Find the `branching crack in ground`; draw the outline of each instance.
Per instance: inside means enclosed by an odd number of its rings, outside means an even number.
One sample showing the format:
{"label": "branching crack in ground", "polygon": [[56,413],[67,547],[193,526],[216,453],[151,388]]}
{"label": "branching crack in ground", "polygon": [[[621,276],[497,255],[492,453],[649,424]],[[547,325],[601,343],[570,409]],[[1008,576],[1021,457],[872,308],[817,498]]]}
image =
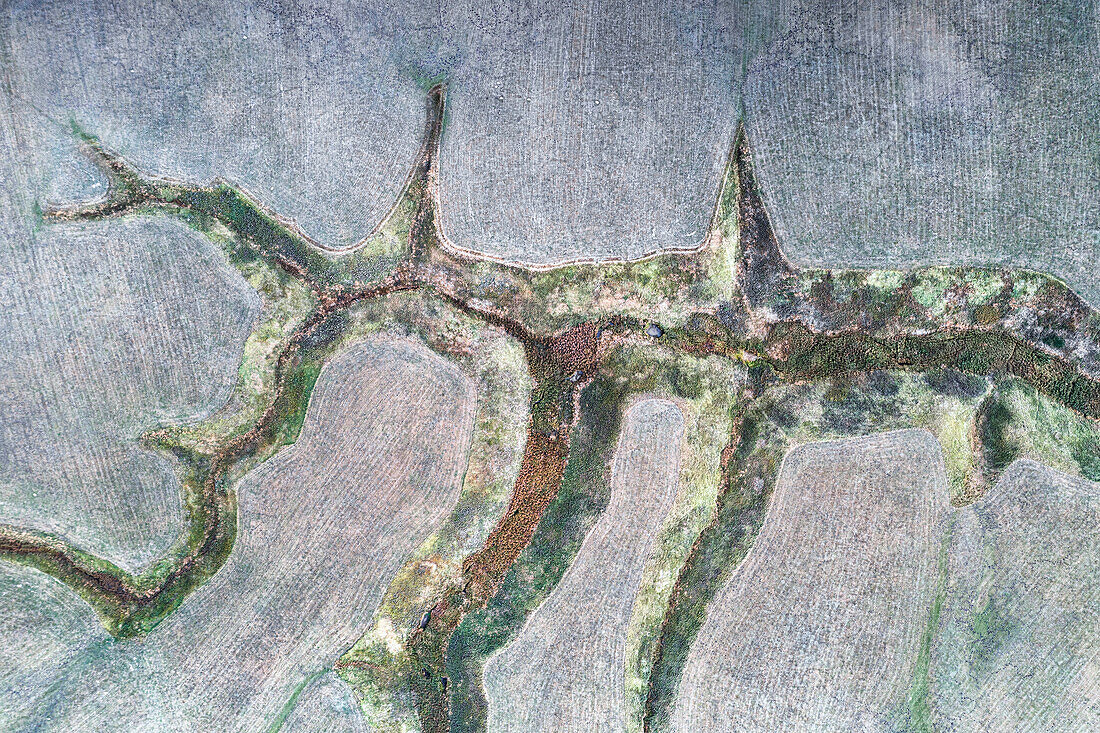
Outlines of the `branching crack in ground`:
{"label": "branching crack in ground", "polygon": [[[436,86],[428,95],[427,133],[405,191],[376,234],[380,246],[329,254],[227,181],[197,185],[146,176],[80,128],[73,130],[111,183],[104,201],[45,212],[43,222],[88,222],[128,215],[172,215],[221,243],[232,265],[269,268],[275,278],[306,286],[310,302],[267,364],[271,384],[263,410],[219,432],[164,428],[145,434],[142,442],[175,458],[187,510],[187,527],[166,557],[134,575],[56,537],[20,527],[0,527],[0,557],[36,567],[67,583],[96,609],[113,635],[124,637],[148,632],[221,567],[231,552],[238,522],[233,484],[245,471],[296,439],[319,367],[330,357],[356,308],[417,290],[447,307],[502,331],[522,344],[532,385],[525,452],[507,509],[481,549],[465,558],[460,582],[446,588],[405,643],[423,729],[447,730],[449,714],[445,656],[448,640],[465,617],[488,604],[531,539],[562,483],[580,410],[579,394],[623,345],[654,344],[681,354],[737,360],[750,372],[754,398],[772,386],[882,370],[930,371],[946,367],[977,375],[1010,374],[1087,418],[1100,418],[1100,317],[1060,282],[1036,273],[939,267],[907,273],[801,270],[784,259],[753,176],[751,152],[742,129],[737,136],[709,234],[697,252],[665,254],[637,263],[571,265],[549,275],[474,256],[447,243],[438,225],[437,164],[444,119],[444,88]],[[671,598],[653,653],[656,664],[645,712],[646,728],[657,727],[680,669],[666,645],[686,607],[701,613],[714,590],[686,588],[701,549],[744,482],[751,439],[742,428],[744,405],[735,438],[723,454],[724,477],[712,523],[693,545]],[[575,283],[602,277],[599,301],[559,308]],[[767,493],[737,509],[759,523]],[[723,261],[732,261],[734,272],[719,276]],[[654,687],[656,675],[665,675],[664,688]],[[742,545],[752,538],[727,538]]]}

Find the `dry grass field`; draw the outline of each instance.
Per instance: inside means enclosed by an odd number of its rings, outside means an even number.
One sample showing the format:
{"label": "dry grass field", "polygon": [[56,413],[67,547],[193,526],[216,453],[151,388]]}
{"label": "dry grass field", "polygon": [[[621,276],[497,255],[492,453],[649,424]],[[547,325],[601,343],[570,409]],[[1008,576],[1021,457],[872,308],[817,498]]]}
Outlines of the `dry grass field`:
{"label": "dry grass field", "polygon": [[[464,375],[424,348],[407,341],[380,337],[340,354],[322,371],[299,442],[249,474],[239,487],[241,525],[234,554],[218,575],[148,637],[108,644],[90,656],[88,665],[62,678],[38,710],[43,729],[73,731],[262,730],[279,715],[298,687],[328,666],[364,632],[386,583],[410,552],[448,514],[458,495],[473,416],[474,386]],[[83,682],[98,679],[92,691]]]}
{"label": "dry grass field", "polygon": [[4,212],[13,226],[0,252],[0,268],[20,277],[2,279],[0,294],[5,304],[0,322],[0,521],[50,532],[132,570],[163,554],[181,530],[180,485],[168,461],[137,446],[141,432],[160,425],[193,421],[210,414],[228,399],[236,380],[242,347],[259,312],[259,299],[240,276],[228,268],[210,243],[178,222],[149,219],[68,225],[33,231],[16,212]]}
{"label": "dry grass field", "polygon": [[0,667],[0,729],[7,731],[37,730],[42,721],[40,707],[55,681],[64,674],[80,674],[81,653],[108,642],[109,636],[87,605],[57,581],[35,570],[5,563],[0,566],[0,649],[4,660]]}
{"label": "dry grass field", "polygon": [[1082,731],[1100,729],[1100,552],[1096,551],[1100,465],[1100,318],[1096,266],[1100,227],[1100,14],[1092,3],[767,0],[505,4],[476,0],[141,3],[137,0],[13,0],[0,10],[0,560],[0,677],[2,731],[567,731]]}
{"label": "dry grass field", "polygon": [[931,705],[935,730],[984,731],[1085,731],[1100,728],[1100,554],[1096,544],[1100,521],[1100,485],[1062,474],[1029,460],[1016,461],[987,495],[963,511],[954,541],[941,630],[932,648]]}
{"label": "dry grass field", "polygon": [[904,703],[938,575],[941,523],[949,508],[943,460],[936,440],[926,431],[910,430],[805,445],[791,451],[784,459],[768,513],[754,545],[725,588],[709,604],[707,618],[690,653],[671,725],[676,731],[773,730],[889,730]]}
{"label": "dry grass field", "polygon": [[423,96],[414,77],[416,38],[434,14],[428,4],[328,2],[279,14],[262,5],[207,2],[155,6],[129,2],[100,1],[87,3],[49,2],[10,3],[4,11],[11,83],[17,98],[17,115],[36,151],[46,195],[65,200],[96,191],[94,181],[69,192],[50,182],[71,177],[73,151],[59,139],[71,121],[101,136],[104,143],[150,173],[199,183],[218,176],[236,182],[281,215],[296,221],[309,236],[330,247],[345,247],[363,240],[394,202],[420,146],[424,112]]}
{"label": "dry grass field", "polygon": [[461,246],[498,257],[540,264],[582,259],[633,258],[661,249],[699,246],[709,222],[737,120],[737,77],[745,12],[740,3],[709,5],[606,0],[578,5],[508,5],[472,0],[444,4],[443,20],[464,61],[454,70],[450,119],[441,154],[442,222],[447,235]]}
{"label": "dry grass field", "polygon": [[611,494],[608,506],[587,536],[568,571],[549,598],[532,615],[519,635],[485,664],[484,679],[489,705],[488,728],[493,731],[615,731],[625,728],[625,679],[627,627],[650,547],[677,492],[680,450],[684,428],[683,414],[670,401],[647,399],[635,403],[627,412],[611,470]]}
{"label": "dry grass field", "polygon": [[827,267],[911,267],[936,264],[1009,264],[1052,273],[1066,280],[1094,304],[1100,301],[1095,275],[1100,208],[1096,163],[1096,121],[1100,108],[1100,47],[1096,42],[1100,19],[1092,3],[972,2],[838,3],[827,0],[797,0],[778,4],[772,42],[750,65],[744,88],[747,128],[766,202],[785,252],[799,264]]}
{"label": "dry grass field", "polygon": [[394,201],[421,142],[422,86],[446,77],[451,83],[451,107],[442,155],[441,194],[444,229],[458,246],[490,255],[541,264],[578,259],[635,257],[662,249],[699,246],[709,221],[738,118],[742,55],[756,32],[749,24],[769,12],[748,2],[705,7],[683,0],[670,4],[606,1],[579,6],[504,6],[479,0],[439,3],[348,1],[297,4],[292,12],[255,4],[204,2],[153,8],[138,3],[99,1],[77,4],[56,1],[11,3],[2,19],[18,120],[30,145],[42,199],[59,203],[103,194],[103,181],[75,155],[67,127],[73,121],[149,173],[197,182],[219,177],[231,180],[326,247],[345,248],[363,240]]}

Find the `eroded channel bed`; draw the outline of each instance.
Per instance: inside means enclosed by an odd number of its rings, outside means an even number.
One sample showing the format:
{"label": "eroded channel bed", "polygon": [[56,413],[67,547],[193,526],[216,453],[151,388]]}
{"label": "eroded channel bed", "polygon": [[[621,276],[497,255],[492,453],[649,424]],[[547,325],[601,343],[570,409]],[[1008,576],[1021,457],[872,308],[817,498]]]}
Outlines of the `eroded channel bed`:
{"label": "eroded channel bed", "polygon": [[[985,720],[981,708],[952,707],[941,660],[960,654],[944,625],[992,624],[993,651],[970,665],[1009,664],[1027,645],[1005,645],[1000,618],[968,622],[951,577],[956,529],[971,512],[999,512],[1004,500],[980,503],[1021,482],[1017,457],[1033,458],[1090,479],[1100,479],[1096,421],[1100,416],[1100,317],[1060,282],[1031,272],[938,268],[909,272],[800,270],[783,258],[754,178],[749,140],[739,132],[707,235],[700,249],[638,261],[534,271],[465,254],[440,234],[436,185],[446,94],[437,86],[428,95],[425,140],[404,193],[364,247],[338,255],[322,251],[259,202],[229,184],[194,185],[146,175],[77,126],[74,134],[111,183],[103,200],[43,212],[40,228],[177,220],[208,239],[262,300],[231,394],[199,422],[164,423],[142,434],[139,445],[171,463],[181,488],[181,529],[168,548],[138,568],[116,562],[69,531],[10,525],[0,526],[0,552],[20,578],[52,575],[86,600],[110,633],[86,647],[70,640],[51,641],[35,674],[49,676],[61,661],[104,680],[90,708],[67,670],[44,701],[19,700],[21,721],[48,710],[54,725],[99,729],[115,718],[149,729],[170,719],[226,728],[307,729],[310,706],[343,707],[329,669],[351,686],[358,708],[338,725],[425,730],[562,729],[571,702],[590,700],[571,725],[652,730],[722,727],[713,696],[737,706],[748,685],[791,694],[763,712],[747,707],[739,713],[762,721],[898,722],[917,728],[942,720]],[[837,702],[835,687],[805,676],[803,694],[779,679],[724,668],[722,635],[800,613],[845,632],[819,638],[814,658],[798,656],[782,636],[752,642],[761,659],[792,659],[882,680]],[[526,708],[537,693],[517,687],[517,666],[572,653],[546,641],[573,602],[590,612],[594,633],[564,643],[593,653],[589,688],[536,715]],[[751,601],[778,556],[804,569],[806,594]],[[911,581],[902,613],[890,612],[855,550]],[[626,545],[593,550],[624,530],[638,552],[614,560],[614,582],[598,589],[586,568]],[[848,633],[897,662],[885,676],[837,653]],[[784,516],[805,516],[800,501],[824,514],[799,540],[775,534]],[[886,460],[901,439],[929,486],[916,486]],[[218,682],[228,653],[249,683],[232,695]],[[822,586],[816,573],[855,578],[865,595]],[[1043,689],[1096,696],[1083,679],[1050,681]],[[623,505],[632,480],[655,493],[639,506]],[[968,544],[1008,545],[1028,539],[995,534]],[[664,436],[642,456],[623,459],[651,434]],[[333,394],[345,371],[359,380],[347,395]],[[990,570],[993,585],[1013,578],[1010,568]],[[1021,607],[1019,625],[1036,624],[1034,611]],[[1043,435],[1056,427],[1068,439],[1054,444]],[[150,680],[178,675],[168,691]],[[1072,659],[1064,674],[1085,675]]]}

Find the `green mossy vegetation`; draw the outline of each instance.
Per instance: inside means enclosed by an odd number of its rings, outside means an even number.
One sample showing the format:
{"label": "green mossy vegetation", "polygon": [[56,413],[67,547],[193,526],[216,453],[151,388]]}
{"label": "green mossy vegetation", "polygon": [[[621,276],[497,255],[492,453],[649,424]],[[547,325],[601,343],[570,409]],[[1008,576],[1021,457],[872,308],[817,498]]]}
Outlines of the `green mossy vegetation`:
{"label": "green mossy vegetation", "polygon": [[653,656],[664,614],[678,574],[696,538],[710,520],[722,478],[721,453],[729,440],[740,391],[747,379],[745,368],[737,362],[714,356],[701,358],[677,352],[657,344],[636,343],[627,345],[605,361],[604,370],[627,394],[668,399],[676,404],[684,415],[685,430],[680,459],[679,487],[676,498],[656,537],[644,570],[627,633],[626,667],[627,709],[627,729],[640,730],[645,700],[647,696]]}
{"label": "green mossy vegetation", "polygon": [[286,702],[267,729],[266,733],[279,733],[294,710],[300,697],[309,685],[324,674],[328,670],[320,670],[312,673],[306,676],[295,688]]}
{"label": "green mossy vegetation", "polygon": [[607,465],[618,437],[627,394],[600,376],[581,392],[581,415],[572,438],[570,456],[561,487],[540,521],[530,543],[508,573],[501,587],[486,608],[467,615],[452,636],[446,650],[446,665],[450,691],[450,719],[452,732],[484,730],[487,709],[481,683],[481,671],[486,658],[514,638],[531,612],[548,597],[574,558],[585,536],[607,504],[610,490]]}
{"label": "green mossy vegetation", "polygon": [[989,436],[983,435],[982,448],[990,456],[988,460],[1001,470],[1014,458],[1029,458],[1061,471],[1091,480],[1100,480],[1100,425],[1043,394],[1033,386],[1019,379],[1009,377],[1000,384],[996,414],[990,418]]}
{"label": "green mossy vegetation", "polygon": [[771,431],[761,405],[745,405],[746,414],[740,418],[735,452],[732,458],[742,469],[729,477],[719,496],[712,520],[700,533],[690,554],[680,571],[662,624],[649,679],[648,694],[643,711],[644,730],[663,731],[668,729],[669,718],[688,653],[705,618],[706,607],[750,549],[763,521],[785,445],[772,443],[765,438]]}
{"label": "green mossy vegetation", "polygon": [[1011,616],[1005,612],[998,601],[991,597],[986,599],[984,605],[971,617],[969,630],[970,636],[970,668],[980,673],[985,669],[987,661],[994,659],[998,648],[1007,641],[1012,632],[1012,623]]}

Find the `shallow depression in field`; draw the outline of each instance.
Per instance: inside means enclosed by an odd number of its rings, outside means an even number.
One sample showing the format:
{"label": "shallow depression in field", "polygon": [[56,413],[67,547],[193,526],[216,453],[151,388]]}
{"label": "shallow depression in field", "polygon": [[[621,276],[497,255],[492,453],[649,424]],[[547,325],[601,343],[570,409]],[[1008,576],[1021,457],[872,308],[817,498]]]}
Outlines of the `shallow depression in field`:
{"label": "shallow depression in field", "polygon": [[1100,728],[1100,666],[1096,651],[1100,644],[1100,497],[1100,484],[1068,476],[1031,461],[1016,461],[986,496],[960,512],[960,525],[953,542],[942,630],[933,647],[931,675],[933,723],[942,730],[1079,731]]}

